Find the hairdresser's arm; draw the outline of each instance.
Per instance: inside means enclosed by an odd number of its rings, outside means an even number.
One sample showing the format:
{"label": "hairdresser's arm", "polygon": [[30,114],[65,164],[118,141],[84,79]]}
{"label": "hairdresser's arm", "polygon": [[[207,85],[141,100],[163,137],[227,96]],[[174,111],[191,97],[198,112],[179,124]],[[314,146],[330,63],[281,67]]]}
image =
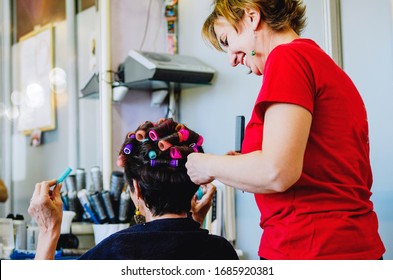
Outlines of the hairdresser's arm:
{"label": "hairdresser's arm", "polygon": [[228,155],[222,156],[198,153],[189,154],[186,166],[190,177],[197,184],[203,184],[216,179],[227,185],[252,193],[267,193],[284,192],[296,182],[300,177],[303,166],[303,160],[312,120],[312,116],[310,112],[304,108],[296,105],[290,104],[277,103],[270,106],[265,113],[262,150],[243,155],[235,156]]}
{"label": "hairdresser's arm", "polygon": [[39,233],[35,259],[54,259],[56,248],[60,235],[62,216],[62,202],[60,194],[61,184],[60,184],[54,188],[53,192],[50,191],[50,187],[56,184],[56,179],[54,180],[41,182],[36,184],[35,188],[28,211],[31,217],[37,222],[39,229]]}

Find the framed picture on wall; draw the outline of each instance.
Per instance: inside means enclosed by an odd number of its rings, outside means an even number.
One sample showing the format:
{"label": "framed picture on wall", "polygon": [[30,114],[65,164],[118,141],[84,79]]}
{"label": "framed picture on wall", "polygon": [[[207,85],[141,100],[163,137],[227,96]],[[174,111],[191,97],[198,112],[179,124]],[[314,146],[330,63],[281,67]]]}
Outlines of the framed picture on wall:
{"label": "framed picture on wall", "polygon": [[38,29],[20,38],[19,46],[19,78],[20,92],[22,97],[20,107],[20,115],[18,119],[18,130],[24,134],[31,134],[33,130],[37,130],[46,131],[56,129],[55,110],[55,95],[50,85],[49,76],[54,64],[53,33],[53,26],[49,25]]}

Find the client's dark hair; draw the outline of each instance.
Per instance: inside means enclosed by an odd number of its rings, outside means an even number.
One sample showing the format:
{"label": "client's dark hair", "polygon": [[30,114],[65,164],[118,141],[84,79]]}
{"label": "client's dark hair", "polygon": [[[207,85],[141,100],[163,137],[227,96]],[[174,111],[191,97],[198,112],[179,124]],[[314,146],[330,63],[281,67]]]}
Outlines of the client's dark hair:
{"label": "client's dark hair", "polygon": [[202,146],[203,138],[199,135],[182,124],[176,122],[170,119],[162,119],[155,123],[147,121],[139,126],[135,132],[128,133],[120,151],[124,159],[124,168],[126,177],[132,193],[134,190],[132,179],[136,180],[139,184],[141,197],[154,216],[158,216],[168,213],[174,213],[179,214],[190,211],[192,198],[199,186],[193,183],[187,174],[185,163],[187,159],[187,155],[193,152],[203,152]]}

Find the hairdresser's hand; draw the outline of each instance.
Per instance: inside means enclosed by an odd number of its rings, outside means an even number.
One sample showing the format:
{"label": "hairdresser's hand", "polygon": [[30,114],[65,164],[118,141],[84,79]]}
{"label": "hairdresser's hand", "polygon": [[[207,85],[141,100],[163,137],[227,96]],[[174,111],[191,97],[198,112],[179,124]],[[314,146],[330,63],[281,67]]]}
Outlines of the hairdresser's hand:
{"label": "hairdresser's hand", "polygon": [[57,183],[55,178],[54,180],[46,181],[36,184],[34,192],[28,210],[29,215],[37,222],[40,231],[39,236],[36,254],[36,259],[53,259],[57,243],[60,235],[62,216],[63,213],[62,206],[63,205],[60,194],[61,184],[56,186],[52,192],[49,188]]}
{"label": "hairdresser's hand", "polygon": [[187,169],[187,173],[193,182],[198,185],[202,185],[207,184],[213,181],[214,177],[210,176],[208,173],[208,167],[207,165],[209,161],[208,160],[209,155],[208,154],[200,153],[192,153],[188,155],[186,164],[185,165]]}
{"label": "hairdresser's hand", "polygon": [[227,155],[233,155],[231,156],[241,155],[241,153],[236,151],[230,151],[225,154]]}
{"label": "hairdresser's hand", "polygon": [[216,190],[216,188],[213,184],[210,184],[206,185],[202,185],[203,196],[199,201],[196,194],[195,194],[192,200],[191,205],[192,218],[200,224],[202,225],[203,222],[213,202],[213,197]]}

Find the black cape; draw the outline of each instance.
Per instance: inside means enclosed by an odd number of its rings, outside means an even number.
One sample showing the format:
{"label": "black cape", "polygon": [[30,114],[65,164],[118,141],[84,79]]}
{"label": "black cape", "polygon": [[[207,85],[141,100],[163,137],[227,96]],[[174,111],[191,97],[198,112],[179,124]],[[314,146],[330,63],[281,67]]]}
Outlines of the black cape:
{"label": "black cape", "polygon": [[156,220],[142,224],[136,225],[113,234],[102,241],[93,248],[81,256],[80,259],[109,260],[127,260],[131,259],[140,260],[216,260],[239,259],[232,245],[224,237],[209,234],[207,230],[201,229],[199,224],[190,218],[176,218],[174,219],[164,219]]}

